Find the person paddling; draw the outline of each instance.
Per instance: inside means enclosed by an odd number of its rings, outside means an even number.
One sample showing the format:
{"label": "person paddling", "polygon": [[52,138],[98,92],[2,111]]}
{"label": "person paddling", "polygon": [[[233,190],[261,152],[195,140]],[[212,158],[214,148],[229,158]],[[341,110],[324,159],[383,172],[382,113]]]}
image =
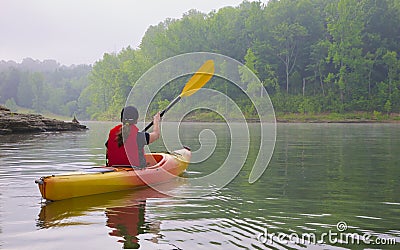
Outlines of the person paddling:
{"label": "person paddling", "polygon": [[159,124],[161,120],[159,111],[153,118],[154,127],[152,133],[140,132],[136,125],[139,117],[137,108],[130,106],[126,107],[121,110],[121,122],[123,123],[116,126],[110,130],[108,139],[106,143],[107,151],[106,156],[107,162],[107,166],[135,166],[141,168],[146,167],[146,161],[144,155],[144,146],[154,142],[160,137],[160,129]]}

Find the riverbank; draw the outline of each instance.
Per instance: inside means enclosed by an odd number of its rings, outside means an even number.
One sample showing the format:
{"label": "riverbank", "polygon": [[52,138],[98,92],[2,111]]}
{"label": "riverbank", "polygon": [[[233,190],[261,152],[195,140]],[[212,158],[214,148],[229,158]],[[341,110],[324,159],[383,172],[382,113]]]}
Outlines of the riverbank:
{"label": "riverbank", "polygon": [[[65,121],[71,120],[71,117],[63,115],[56,114],[46,111],[42,111],[44,112],[39,113],[43,116],[50,119],[53,119]],[[15,113],[26,114],[35,114],[36,112],[32,109],[30,109],[22,107],[18,107]]]}
{"label": "riverbank", "polygon": [[369,113],[367,112],[357,112],[353,113],[330,113],[310,114],[288,113],[290,114],[277,113],[276,118],[277,122],[282,123],[400,123],[400,114],[391,114],[389,115],[378,112]]}
{"label": "riverbank", "polygon": [[79,131],[88,129],[85,125],[83,125],[76,121],[74,122],[67,122],[60,120],[48,118],[38,114],[25,114],[12,112],[8,109],[3,106],[0,106],[0,135],[12,134],[33,133],[43,132],[60,131]]}
{"label": "riverbank", "polygon": [[[377,112],[370,113],[366,112],[340,113],[327,113],[311,114],[289,113],[280,113],[278,112],[275,114],[277,123],[400,123],[400,114],[392,114],[388,115]],[[193,114],[185,117],[184,121],[193,122],[224,122],[224,119],[220,116],[212,112],[203,112],[205,113]],[[259,118],[246,118],[247,122],[259,122]]]}

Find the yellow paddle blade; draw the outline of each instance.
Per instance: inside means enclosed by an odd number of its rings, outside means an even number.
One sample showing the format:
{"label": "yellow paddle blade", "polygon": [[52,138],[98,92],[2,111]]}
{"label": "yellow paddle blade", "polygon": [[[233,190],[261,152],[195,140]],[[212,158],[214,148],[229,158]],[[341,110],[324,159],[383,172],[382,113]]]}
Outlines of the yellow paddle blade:
{"label": "yellow paddle blade", "polygon": [[215,70],[214,65],[214,61],[212,60],[208,60],[202,65],[196,73],[192,76],[183,89],[180,95],[180,97],[184,97],[189,96],[193,94],[201,88],[211,79],[213,75]]}

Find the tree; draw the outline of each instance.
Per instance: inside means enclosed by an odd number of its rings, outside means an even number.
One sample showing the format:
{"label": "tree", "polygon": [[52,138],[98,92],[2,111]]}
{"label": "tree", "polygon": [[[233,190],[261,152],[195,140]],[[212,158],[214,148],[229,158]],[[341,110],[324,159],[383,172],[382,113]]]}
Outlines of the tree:
{"label": "tree", "polygon": [[317,43],[311,46],[310,60],[310,64],[306,67],[308,71],[314,72],[313,73],[314,81],[318,83],[320,87],[322,92],[322,96],[326,95],[325,91],[324,82],[324,74],[326,70],[326,56],[327,58],[329,44],[324,40],[322,40]]}
{"label": "tree", "polygon": [[275,54],[284,65],[285,71],[286,88],[286,92],[289,93],[289,76],[293,71],[296,65],[296,62],[299,50],[298,49],[299,41],[304,38],[307,34],[307,30],[302,26],[297,23],[292,24],[286,23],[281,23],[275,27],[272,31],[272,36],[273,40],[270,46],[271,51]]}
{"label": "tree", "polygon": [[396,86],[393,86],[395,81],[399,78],[400,66],[400,62],[397,58],[397,52],[393,51],[387,51],[385,55],[382,58],[387,68],[387,75],[389,90],[389,97],[392,93],[392,89]]}
{"label": "tree", "polygon": [[344,103],[345,93],[347,89],[351,87],[349,84],[362,80],[361,78],[357,78],[357,76],[361,75],[359,70],[363,63],[362,50],[362,33],[364,29],[364,22],[361,3],[362,2],[350,0],[339,0],[336,4],[336,2],[331,3],[328,7],[329,14],[328,19],[327,29],[331,37],[327,60],[332,62],[336,70],[335,81],[339,89],[341,102]]}
{"label": "tree", "polygon": [[16,97],[20,80],[20,71],[12,66],[1,78],[2,78],[0,82],[0,91],[1,95],[0,96],[0,102],[4,102],[9,99],[14,98]]}
{"label": "tree", "polygon": [[247,92],[255,95],[259,93],[260,93],[261,98],[263,94],[263,89],[259,89],[259,85],[261,85],[257,82],[254,82],[254,76],[252,76],[251,72],[253,72],[256,76],[258,72],[255,68],[256,62],[256,58],[254,54],[250,48],[249,48],[246,54],[245,59],[245,67],[239,67],[239,72],[242,82],[244,82],[247,86]]}
{"label": "tree", "polygon": [[33,99],[32,106],[34,110],[38,112],[42,112],[45,108],[46,99],[46,89],[43,75],[37,72],[32,74],[30,81],[30,83],[32,87]]}

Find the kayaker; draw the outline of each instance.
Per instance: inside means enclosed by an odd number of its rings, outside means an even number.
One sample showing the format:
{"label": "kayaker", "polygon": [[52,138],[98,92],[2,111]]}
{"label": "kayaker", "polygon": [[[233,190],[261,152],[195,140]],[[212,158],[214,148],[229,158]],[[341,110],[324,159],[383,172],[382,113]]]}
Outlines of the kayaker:
{"label": "kayaker", "polygon": [[106,143],[107,151],[106,156],[107,162],[107,166],[135,166],[141,168],[145,167],[146,163],[144,155],[144,146],[156,141],[160,135],[160,129],[159,124],[161,120],[159,111],[153,118],[154,125],[152,133],[140,132],[136,125],[139,117],[137,108],[132,106],[127,106],[121,110],[121,122],[123,123],[116,126],[110,130],[108,139]]}

